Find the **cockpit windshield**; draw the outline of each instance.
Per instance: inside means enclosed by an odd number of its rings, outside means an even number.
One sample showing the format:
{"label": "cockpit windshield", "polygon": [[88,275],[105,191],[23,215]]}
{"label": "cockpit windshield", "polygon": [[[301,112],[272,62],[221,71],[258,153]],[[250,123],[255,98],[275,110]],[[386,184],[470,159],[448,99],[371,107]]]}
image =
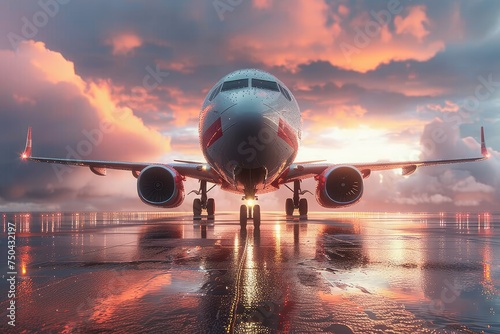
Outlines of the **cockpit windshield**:
{"label": "cockpit windshield", "polygon": [[268,90],[280,92],[278,86],[276,82],[272,81],[257,79],[252,79],[252,87]]}
{"label": "cockpit windshield", "polygon": [[[251,86],[254,88],[262,89],[271,91],[280,92],[290,101],[291,100],[290,96],[286,90],[280,86],[277,82],[273,81],[251,78]],[[220,90],[217,88],[214,90],[210,98],[211,101],[219,92],[223,92],[233,90],[241,89],[249,87],[249,78],[239,79],[235,80],[225,81],[220,88]]]}
{"label": "cockpit windshield", "polygon": [[226,91],[240,89],[248,87],[249,83],[247,82],[250,80],[246,79],[239,79],[237,80],[227,81],[223,83],[221,91],[223,92]]}

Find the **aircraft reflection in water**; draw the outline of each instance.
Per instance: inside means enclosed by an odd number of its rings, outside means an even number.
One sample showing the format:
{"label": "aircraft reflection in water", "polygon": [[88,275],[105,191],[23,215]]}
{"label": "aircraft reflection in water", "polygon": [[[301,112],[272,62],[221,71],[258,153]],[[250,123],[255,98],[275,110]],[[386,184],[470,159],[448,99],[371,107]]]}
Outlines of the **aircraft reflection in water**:
{"label": "aircraft reflection in water", "polygon": [[[296,221],[282,221],[281,214],[272,214],[260,229],[240,230],[238,218],[231,214],[221,214],[215,223],[193,224],[190,214],[144,213],[31,214],[25,213],[3,215],[3,234],[8,221],[15,222],[18,229],[18,248],[20,272],[17,301],[19,330],[64,331],[99,331],[222,332],[230,331],[363,332],[377,331],[414,332],[441,330],[499,332],[500,276],[498,232],[500,216],[487,213],[463,215],[443,214],[312,214],[307,224]],[[0,300],[0,307],[6,307],[8,300]]]}

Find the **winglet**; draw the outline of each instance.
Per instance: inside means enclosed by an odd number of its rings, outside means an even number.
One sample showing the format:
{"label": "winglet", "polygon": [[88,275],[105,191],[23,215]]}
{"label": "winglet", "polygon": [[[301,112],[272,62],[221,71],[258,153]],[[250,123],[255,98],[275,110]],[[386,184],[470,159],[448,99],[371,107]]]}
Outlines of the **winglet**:
{"label": "winglet", "polygon": [[483,157],[488,158],[490,157],[490,155],[486,147],[485,141],[484,128],[485,127],[481,127],[481,153]]}
{"label": "winglet", "polygon": [[23,160],[28,158],[31,157],[32,151],[32,128],[30,127],[28,127],[28,131],[27,136],[25,149],[21,156]]}

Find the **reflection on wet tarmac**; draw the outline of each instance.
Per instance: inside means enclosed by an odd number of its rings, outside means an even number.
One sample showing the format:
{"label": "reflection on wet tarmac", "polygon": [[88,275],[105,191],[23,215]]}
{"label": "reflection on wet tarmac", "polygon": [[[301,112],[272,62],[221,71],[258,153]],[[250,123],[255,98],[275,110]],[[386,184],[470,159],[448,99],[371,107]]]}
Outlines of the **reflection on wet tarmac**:
{"label": "reflection on wet tarmac", "polygon": [[[500,332],[500,321],[497,314],[500,310],[500,260],[494,256],[500,252],[500,215],[488,213],[472,214],[399,214],[323,213],[311,214],[308,221],[288,221],[281,214],[264,214],[262,228],[241,230],[234,213],[222,213],[213,221],[192,221],[190,215],[179,213],[131,213],[40,213],[3,214],[2,240],[6,241],[7,222],[15,222],[17,229],[18,284],[17,289],[17,331],[90,332],[114,331],[129,332],[213,333],[232,332],[320,332],[341,333],[364,332],[480,332],[491,333]],[[7,294],[1,294],[0,307],[7,308]],[[7,291],[6,279],[0,282],[1,291]],[[6,244],[2,241],[0,252],[7,254]],[[1,322],[0,330],[8,329],[6,320]],[[6,263],[1,263],[2,274],[7,272]]]}

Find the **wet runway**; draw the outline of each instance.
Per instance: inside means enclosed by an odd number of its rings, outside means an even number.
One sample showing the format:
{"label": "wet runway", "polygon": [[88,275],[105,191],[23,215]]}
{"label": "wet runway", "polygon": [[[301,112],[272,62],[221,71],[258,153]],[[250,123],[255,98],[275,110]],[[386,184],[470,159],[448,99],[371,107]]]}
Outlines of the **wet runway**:
{"label": "wet runway", "polygon": [[189,214],[175,213],[46,213],[18,214],[8,213],[3,216],[0,250],[3,257],[0,266],[2,276],[0,301],[1,315],[0,332],[13,331],[7,324],[7,237],[8,221],[16,224],[16,258],[18,269],[16,292],[16,332],[84,332],[249,333],[353,333],[500,333],[500,214],[405,214],[311,213],[308,221],[288,220],[280,213],[263,213],[261,230],[254,230],[250,223],[245,231],[240,230],[236,213],[219,213],[214,221],[193,222]]}

